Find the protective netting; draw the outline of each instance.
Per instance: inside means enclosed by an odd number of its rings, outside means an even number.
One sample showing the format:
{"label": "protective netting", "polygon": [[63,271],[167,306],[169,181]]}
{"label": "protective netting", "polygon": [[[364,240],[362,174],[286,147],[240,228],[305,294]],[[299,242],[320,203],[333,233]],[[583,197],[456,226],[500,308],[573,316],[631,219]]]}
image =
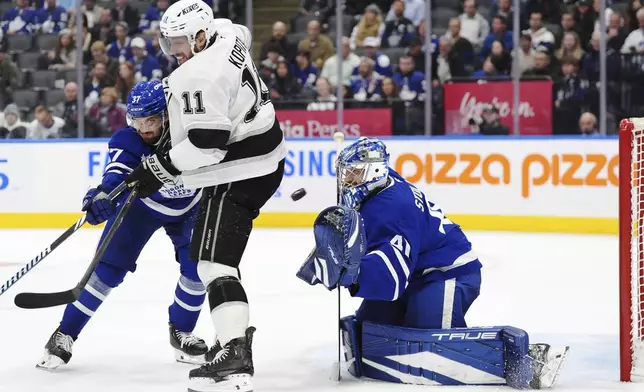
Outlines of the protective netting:
{"label": "protective netting", "polygon": [[644,118],[630,119],[633,124],[632,130],[633,136],[631,154],[631,221],[633,225],[633,234],[631,238],[631,261],[630,265],[631,277],[631,319],[632,323],[631,330],[632,358],[631,381],[644,381]]}

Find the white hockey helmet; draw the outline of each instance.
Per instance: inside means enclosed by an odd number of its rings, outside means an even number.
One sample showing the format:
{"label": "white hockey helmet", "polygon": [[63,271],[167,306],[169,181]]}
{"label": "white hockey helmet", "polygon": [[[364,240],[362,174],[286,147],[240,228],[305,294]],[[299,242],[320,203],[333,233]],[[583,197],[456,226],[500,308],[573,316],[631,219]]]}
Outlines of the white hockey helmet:
{"label": "white hockey helmet", "polygon": [[196,54],[195,47],[197,34],[201,31],[205,31],[207,43],[215,35],[215,26],[212,8],[201,0],[180,0],[173,4],[164,12],[160,25],[160,31],[159,42],[163,52],[167,55],[172,55],[169,38],[186,37],[192,50],[193,55]]}

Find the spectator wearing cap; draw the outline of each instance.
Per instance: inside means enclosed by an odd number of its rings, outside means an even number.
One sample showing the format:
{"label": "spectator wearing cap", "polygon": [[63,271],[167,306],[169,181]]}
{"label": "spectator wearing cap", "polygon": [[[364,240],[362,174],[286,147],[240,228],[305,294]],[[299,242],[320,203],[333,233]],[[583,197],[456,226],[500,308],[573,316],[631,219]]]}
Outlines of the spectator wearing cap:
{"label": "spectator wearing cap", "polygon": [[473,133],[478,133],[482,135],[509,135],[509,128],[501,123],[500,120],[499,110],[496,106],[489,104],[482,109],[480,121],[476,122],[473,125],[472,129]]}
{"label": "spectator wearing cap", "polygon": [[392,4],[391,9],[395,15],[395,19],[386,21],[384,31],[381,40],[381,44],[383,48],[394,47],[407,47],[410,39],[414,36],[416,29],[412,21],[404,16],[405,4],[404,0],[397,0]]}
{"label": "spectator wearing cap", "polygon": [[566,57],[561,60],[561,72],[562,76],[555,84],[553,88],[554,96],[554,108],[553,113],[554,133],[559,134],[572,134],[576,133],[577,124],[588,88],[588,82],[578,75],[578,61],[572,57]]}
{"label": "spectator wearing cap", "polygon": [[27,130],[27,139],[51,139],[60,138],[62,134],[62,130],[65,124],[64,120],[58,117],[52,115],[50,111],[44,105],[40,105],[35,108],[35,119],[30,124]]}
{"label": "spectator wearing cap", "polygon": [[68,29],[63,29],[58,34],[58,40],[55,49],[49,51],[45,53],[39,58],[38,65],[38,69],[45,70],[45,69],[58,70],[67,70],[75,68],[78,51],[72,36],[72,32]]}
{"label": "spectator wearing cap", "polygon": [[476,48],[481,48],[485,39],[488,35],[490,30],[489,24],[481,14],[477,12],[475,0],[465,0],[464,5],[464,13],[459,16],[461,23],[461,29],[460,33],[462,37],[467,39]]}
{"label": "spectator wearing cap", "polygon": [[145,40],[140,37],[136,37],[131,40],[131,48],[132,56],[129,61],[133,63],[136,71],[135,76],[137,83],[143,81],[160,80],[162,77],[162,72],[161,67],[156,57],[148,53]]}
{"label": "spectator wearing cap", "polygon": [[392,79],[400,92],[399,95],[400,99],[407,101],[413,101],[424,100],[425,92],[425,78],[424,73],[414,70],[414,65],[413,60],[410,56],[406,55],[399,58],[398,71],[394,74]]}
{"label": "spectator wearing cap", "polygon": [[311,102],[307,105],[307,111],[320,111],[335,110],[337,98],[332,92],[330,83],[327,79],[323,77],[319,77],[316,81],[315,90],[316,93],[315,100]]}
{"label": "spectator wearing cap", "polygon": [[21,77],[21,71],[12,60],[10,54],[0,52],[0,108],[12,101],[12,91],[20,85]]}
{"label": "spectator wearing cap", "polygon": [[382,78],[374,70],[374,61],[367,57],[361,57],[358,69],[358,76],[353,79],[350,86],[353,94],[353,98],[357,101],[379,101],[381,97],[381,84]]}
{"label": "spectator wearing cap", "polygon": [[111,57],[116,59],[120,62],[125,61],[132,56],[130,47],[131,43],[131,39],[128,35],[128,27],[127,23],[123,22],[116,22],[115,32],[116,40],[109,45],[107,50],[107,54]]}
{"label": "spectator wearing cap", "polygon": [[381,10],[375,5],[373,4],[366,7],[365,11],[357,25],[354,28],[350,37],[352,49],[365,46],[365,40],[369,37],[379,39],[383,34],[385,29],[385,25],[381,15]]}
{"label": "spectator wearing cap", "polygon": [[532,46],[531,35],[522,32],[519,43],[520,47],[518,51],[519,67],[521,74],[522,74],[535,67],[535,54],[536,52]]}
{"label": "spectator wearing cap", "polygon": [[335,53],[334,47],[329,38],[325,35],[321,34],[321,24],[316,20],[311,20],[307,26],[307,38],[300,41],[298,45],[298,51],[307,51],[311,53],[311,62],[319,69],[323,67],[325,61]]}
{"label": "spectator wearing cap", "polygon": [[580,115],[579,121],[579,133],[584,136],[590,136],[599,135],[598,124],[597,117],[593,114],[589,112],[585,112]]}
{"label": "spectator wearing cap", "polygon": [[[81,10],[84,14],[87,20],[87,27],[91,30],[99,20],[104,8],[97,5],[95,0],[83,0],[83,5],[81,8]],[[75,18],[72,14],[69,22],[74,21],[75,23]]]}
{"label": "spectator wearing cap", "polygon": [[471,72],[474,68],[475,61],[474,56],[474,49],[470,41],[464,38],[460,35],[461,27],[461,23],[459,18],[455,17],[450,19],[447,32],[445,33],[444,37],[450,41],[450,53],[456,54],[466,68]]}
{"label": "spectator wearing cap", "polygon": [[114,87],[106,87],[101,92],[100,97],[100,101],[92,106],[88,113],[88,117],[92,129],[91,137],[111,137],[112,134],[127,125],[125,110],[117,104],[118,100],[118,96]]}
{"label": "spectator wearing cap", "polygon": [[116,24],[112,18],[112,12],[108,9],[104,9],[98,21],[91,30],[94,42],[101,41],[107,45],[108,45],[115,41],[116,37],[115,32]]}
{"label": "spectator wearing cap", "polygon": [[636,15],[639,28],[631,32],[626,39],[621,49],[621,53],[644,53],[644,7],[640,7],[637,12]]}
{"label": "spectator wearing cap", "polygon": [[492,24],[492,32],[486,37],[481,50],[481,58],[485,59],[490,53],[493,42],[499,40],[503,43],[504,48],[508,51],[511,51],[513,47],[513,39],[512,32],[507,30],[507,20],[502,16],[497,15],[493,17]]}
{"label": "spectator wearing cap", "polygon": [[592,34],[595,29],[595,23],[598,18],[598,14],[594,9],[592,0],[578,0],[574,12],[576,23],[579,33],[580,38],[582,42],[589,42],[591,38]]}
{"label": "spectator wearing cap", "polygon": [[16,7],[7,10],[2,19],[0,26],[6,35],[22,34],[29,35],[33,34],[36,32],[38,25],[37,13],[35,9],[29,6],[28,0],[16,0]]}
{"label": "spectator wearing cap", "polygon": [[117,22],[123,22],[127,23],[128,29],[128,34],[132,35],[136,34],[139,30],[140,15],[137,10],[136,10],[129,4],[129,0],[116,0],[115,4],[117,5],[112,10],[112,19]]}
{"label": "spectator wearing cap", "polygon": [[12,103],[6,106],[4,110],[4,124],[0,128],[0,139],[25,139],[29,125],[21,120],[21,115],[17,105]]}
{"label": "spectator wearing cap", "polygon": [[281,54],[283,49],[275,42],[269,42],[266,48],[267,52],[267,57],[260,62],[259,72],[260,76],[265,83],[269,86],[274,76],[274,72],[277,68],[278,62],[284,60],[284,58]]}
{"label": "spectator wearing cap", "polygon": [[291,72],[297,79],[300,84],[303,88],[307,88],[314,89],[315,83],[317,76],[317,68],[311,64],[310,57],[310,52],[302,51],[297,54],[295,59],[295,63],[290,65]]}
{"label": "spectator wearing cap", "polygon": [[529,20],[529,28],[522,33],[530,34],[533,47],[536,50],[546,50],[550,51],[554,50],[555,39],[553,34],[543,26],[542,14],[539,12],[531,12]]}
{"label": "spectator wearing cap", "polygon": [[[422,0],[404,0],[404,9],[403,16],[411,21],[415,25],[413,26],[418,26],[425,17],[426,2]],[[392,6],[386,16],[385,21],[392,21],[396,19],[396,11]]]}
{"label": "spectator wearing cap", "polygon": [[272,35],[270,39],[262,45],[260,52],[260,61],[266,60],[268,53],[268,48],[273,46],[273,44],[277,44],[281,49],[280,54],[283,55],[286,60],[290,62],[293,59],[295,50],[286,38],[287,28],[285,24],[280,21],[278,21],[273,24],[272,29]]}
{"label": "spectator wearing cap", "polygon": [[68,23],[68,15],[66,9],[57,5],[57,0],[47,0],[43,8],[38,10],[36,16],[38,25],[38,29],[41,33],[48,34],[55,34],[66,28]]}
{"label": "spectator wearing cap", "polygon": [[342,37],[342,75],[338,75],[337,71],[338,67],[338,56],[336,55],[331,56],[325,63],[320,76],[328,80],[330,84],[333,88],[337,88],[339,84],[347,86],[350,85],[354,70],[360,63],[360,57],[353,53],[350,46],[350,39],[347,37]]}
{"label": "spectator wearing cap", "polygon": [[162,16],[169,6],[169,0],[157,0],[154,5],[152,5],[148,8],[143,16],[140,20],[139,25],[139,30],[145,34],[153,34],[159,30],[159,26]]}
{"label": "spectator wearing cap", "polygon": [[106,48],[104,43],[100,41],[95,41],[91,47],[91,51],[92,61],[89,63],[91,68],[96,62],[100,62],[106,65],[106,80],[108,85],[113,85],[117,78],[119,67],[119,62],[115,59],[108,56],[107,53]]}
{"label": "spectator wearing cap", "polygon": [[415,65],[415,70],[425,73],[425,55],[421,39],[418,37],[413,37],[410,41],[409,46],[406,51],[405,54],[410,56],[413,60]]}
{"label": "spectator wearing cap", "polygon": [[[391,77],[393,74],[393,68],[389,57],[378,50],[380,42],[378,38],[372,37],[367,37],[364,42],[364,56],[369,58],[374,61],[374,71],[383,77]],[[357,66],[354,70],[353,74],[355,77],[358,73]]]}

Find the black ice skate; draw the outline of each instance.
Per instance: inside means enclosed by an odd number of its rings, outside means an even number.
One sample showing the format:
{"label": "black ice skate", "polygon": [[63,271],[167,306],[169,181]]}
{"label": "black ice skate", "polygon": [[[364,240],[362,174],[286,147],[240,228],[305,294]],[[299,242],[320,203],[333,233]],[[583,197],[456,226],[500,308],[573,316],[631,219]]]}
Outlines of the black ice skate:
{"label": "black ice skate", "polygon": [[530,356],[533,360],[533,377],[530,383],[531,389],[542,389],[554,387],[558,379],[559,374],[564,363],[569,350],[568,346],[561,348],[554,348],[547,344],[540,343],[538,344],[531,344],[529,348]]}
{"label": "black ice skate", "polygon": [[216,356],[216,355],[222,348],[220,343],[219,340],[215,339],[215,343],[208,351],[205,355],[205,362],[208,363],[213,361]]}
{"label": "black ice skate", "polygon": [[45,347],[45,352],[43,356],[36,366],[38,368],[49,370],[54,370],[61,365],[68,363],[72,356],[72,348],[74,340],[71,336],[63,334],[58,327],[51,336]]}
{"label": "black ice skate", "polygon": [[249,327],[246,331],[245,336],[232,340],[217,352],[213,361],[191,371],[189,375],[190,383],[189,392],[225,392],[229,391],[250,392],[253,390],[251,378],[254,374],[254,370],[252,358],[252,340],[255,327]]}
{"label": "black ice skate", "polygon": [[205,355],[208,351],[208,347],[204,341],[190,332],[183,332],[176,329],[172,323],[169,323],[170,343],[175,350],[175,358],[177,362],[196,364],[202,364],[206,363]]}

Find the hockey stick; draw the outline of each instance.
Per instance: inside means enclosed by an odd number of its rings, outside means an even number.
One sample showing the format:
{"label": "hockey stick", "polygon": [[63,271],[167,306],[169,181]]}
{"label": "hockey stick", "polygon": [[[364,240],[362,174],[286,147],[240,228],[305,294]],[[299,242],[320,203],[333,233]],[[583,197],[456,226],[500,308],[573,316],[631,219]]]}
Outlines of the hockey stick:
{"label": "hockey stick", "polygon": [[108,246],[123,220],[127,212],[130,208],[138,193],[138,187],[135,187],[125,201],[121,209],[96,252],[94,257],[80,281],[74,288],[65,291],[52,293],[21,293],[16,296],[14,300],[15,305],[21,308],[28,309],[32,309],[52,307],[71,303],[77,300],[104,254]]}
{"label": "hockey stick", "polygon": [[[30,271],[59,246],[69,238],[86,223],[86,215],[83,215],[75,224],[70,227],[52,243],[42,251],[34,258],[30,261],[16,273],[4,284],[0,288],[0,296],[11,287],[19,280]],[[113,200],[119,196],[127,187],[126,183],[122,183],[114,189],[107,197],[108,199]]]}

